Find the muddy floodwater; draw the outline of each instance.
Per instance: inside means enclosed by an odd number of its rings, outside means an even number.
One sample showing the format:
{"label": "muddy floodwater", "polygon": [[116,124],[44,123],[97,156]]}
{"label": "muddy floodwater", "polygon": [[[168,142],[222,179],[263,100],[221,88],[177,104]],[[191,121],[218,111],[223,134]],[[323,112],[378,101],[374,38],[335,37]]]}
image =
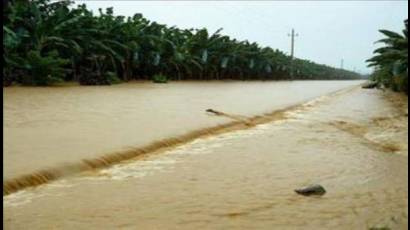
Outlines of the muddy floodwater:
{"label": "muddy floodwater", "polygon": [[[392,229],[408,229],[408,118],[407,97],[377,90],[365,90],[360,88],[361,81],[295,81],[291,82],[219,82],[197,83],[191,82],[163,84],[133,83],[107,87],[4,88],[4,180],[45,168],[127,148],[140,146],[162,138],[177,136],[193,130],[230,122],[235,117],[251,117],[286,108],[284,115],[249,127],[193,140],[178,146],[161,150],[102,169],[87,171],[32,188],[28,188],[3,196],[5,229],[367,229],[373,227],[388,227]],[[320,183],[328,192],[322,197],[303,197],[292,190],[312,183]],[[205,112],[209,107],[233,116],[215,116]]]}
{"label": "muddy floodwater", "polygon": [[235,82],[227,83],[217,82],[199,83],[193,82],[162,84],[154,84],[150,82],[94,87],[66,87],[30,88],[15,87],[3,89],[4,97],[4,175],[6,179],[58,164],[76,161],[83,158],[96,156],[121,149],[143,145],[159,139],[179,135],[192,130],[228,122],[229,119],[212,117],[205,113],[206,109],[211,108],[234,114],[255,115],[281,108],[353,85],[357,85],[359,81],[334,82],[328,81],[294,82]]}

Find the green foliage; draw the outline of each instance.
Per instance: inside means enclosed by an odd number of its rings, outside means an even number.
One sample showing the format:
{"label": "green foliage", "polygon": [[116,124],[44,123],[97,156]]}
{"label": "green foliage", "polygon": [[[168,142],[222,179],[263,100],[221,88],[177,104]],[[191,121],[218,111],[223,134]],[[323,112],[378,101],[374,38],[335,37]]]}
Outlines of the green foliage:
{"label": "green foliage", "polygon": [[[155,79],[154,74],[163,73],[166,79],[181,80],[191,79],[206,80],[232,79],[243,80],[315,79],[357,79],[359,75],[353,72],[334,68],[299,59],[292,60],[289,56],[278,50],[245,41],[240,41],[221,34],[222,28],[211,34],[205,29],[179,29],[149,21],[140,14],[136,14],[132,17],[114,16],[112,7],[101,11],[96,16],[83,5],[75,6],[69,1],[31,0],[12,1],[3,12],[4,21],[3,30],[3,58],[5,62],[3,69],[3,82],[8,85],[12,82],[37,85],[52,84],[62,80],[74,80],[86,85],[105,85],[133,79]],[[393,56],[404,55],[398,52],[389,54]],[[50,54],[55,49],[58,55]],[[389,34],[397,39],[397,35]],[[63,66],[68,71],[62,71]],[[57,75],[56,70],[62,70]],[[390,33],[384,30],[385,35]],[[70,60],[67,64],[64,60]]]}
{"label": "green foliage", "polygon": [[366,61],[369,62],[369,66],[373,66],[377,69],[373,72],[372,78],[381,84],[391,88],[396,91],[399,91],[408,93],[408,21],[406,18],[405,23],[405,28],[402,35],[398,33],[386,30],[380,30],[381,33],[387,37],[378,41],[380,43],[384,43],[385,46],[377,49],[373,52],[377,55]]}
{"label": "green foliage", "polygon": [[107,72],[100,74],[97,72],[90,72],[87,74],[82,74],[79,80],[79,83],[83,85],[106,85],[117,84],[121,82],[121,81],[116,74],[117,73],[111,72]]}
{"label": "green foliage", "polygon": [[57,51],[50,52],[45,55],[41,55],[39,51],[31,51],[27,54],[26,63],[24,67],[28,73],[21,77],[20,82],[25,85],[33,85],[42,86],[51,85],[57,83],[62,82],[65,75],[65,69],[62,67],[69,62],[65,59],[59,58]]}
{"label": "green foliage", "polygon": [[154,83],[166,83],[168,82],[168,78],[164,75],[160,74],[157,74],[153,76],[152,79]]}
{"label": "green foliage", "polygon": [[390,78],[390,70],[387,68],[378,68],[370,77],[370,79],[376,82],[380,85],[387,86],[385,87],[390,87],[391,83]]}
{"label": "green foliage", "polygon": [[109,72],[105,73],[105,76],[110,84],[116,84],[121,83],[121,81],[118,77],[116,73],[112,72]]}

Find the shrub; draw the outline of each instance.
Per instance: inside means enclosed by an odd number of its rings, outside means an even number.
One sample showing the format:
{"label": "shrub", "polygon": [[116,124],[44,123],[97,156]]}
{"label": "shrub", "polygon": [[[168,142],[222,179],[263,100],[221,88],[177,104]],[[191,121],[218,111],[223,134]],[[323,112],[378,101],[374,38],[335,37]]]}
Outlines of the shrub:
{"label": "shrub", "polygon": [[121,81],[114,72],[106,72],[102,74],[99,73],[95,71],[83,71],[79,79],[80,84],[83,85],[108,85],[120,83]]}
{"label": "shrub", "polygon": [[24,67],[27,70],[28,74],[20,77],[19,82],[24,85],[28,85],[45,86],[55,84],[63,81],[65,74],[65,69],[62,67],[67,64],[69,60],[60,58],[57,51],[53,51],[46,54],[47,55],[42,56],[39,51],[30,51],[27,55],[26,63]]}
{"label": "shrub", "polygon": [[166,83],[168,82],[168,78],[165,75],[161,74],[157,74],[155,75],[154,75],[152,79],[154,83]]}
{"label": "shrub", "polygon": [[118,78],[117,74],[116,74],[113,72],[107,72],[106,74],[105,72],[105,77],[109,83],[110,84],[117,84],[121,82],[122,81]]}

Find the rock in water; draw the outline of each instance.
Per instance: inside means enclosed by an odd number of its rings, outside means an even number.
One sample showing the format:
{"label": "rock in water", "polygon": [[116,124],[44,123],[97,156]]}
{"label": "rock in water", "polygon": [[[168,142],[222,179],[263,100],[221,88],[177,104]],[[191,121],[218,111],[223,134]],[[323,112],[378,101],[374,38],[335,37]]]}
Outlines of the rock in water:
{"label": "rock in water", "polygon": [[320,196],[325,194],[326,192],[326,191],[323,186],[322,186],[318,184],[314,184],[303,188],[297,189],[295,189],[295,192],[301,195],[309,196],[312,195],[320,195]]}

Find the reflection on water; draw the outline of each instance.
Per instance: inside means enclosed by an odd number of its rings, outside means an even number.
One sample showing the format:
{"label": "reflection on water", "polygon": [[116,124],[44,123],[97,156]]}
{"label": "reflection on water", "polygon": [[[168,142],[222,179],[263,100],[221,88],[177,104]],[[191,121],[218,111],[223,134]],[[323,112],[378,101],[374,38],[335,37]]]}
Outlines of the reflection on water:
{"label": "reflection on water", "polygon": [[[408,181],[408,123],[406,115],[386,100],[380,91],[366,91],[358,88],[319,98],[287,113],[288,119],[255,126],[251,129],[241,130],[196,140],[185,145],[134,161],[125,162],[107,169],[84,173],[80,176],[66,179],[4,197],[5,211],[4,217],[6,229],[57,229],[281,229],[366,229],[373,226],[388,226],[392,229],[408,229]],[[320,183],[328,190],[324,197],[304,197],[296,195],[292,190],[310,183]],[[372,146],[384,146],[394,141],[395,151]]]}

